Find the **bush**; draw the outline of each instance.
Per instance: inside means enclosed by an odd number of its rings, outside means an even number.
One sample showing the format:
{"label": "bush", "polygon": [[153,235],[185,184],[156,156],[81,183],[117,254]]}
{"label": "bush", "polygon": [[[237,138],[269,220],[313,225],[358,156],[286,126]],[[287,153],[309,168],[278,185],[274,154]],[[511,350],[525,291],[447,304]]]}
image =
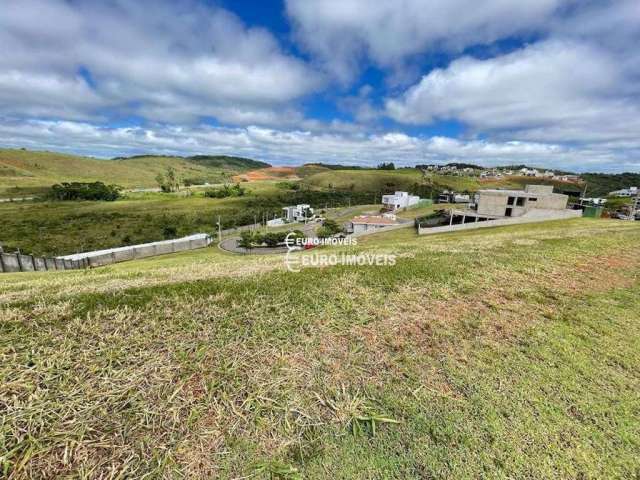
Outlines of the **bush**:
{"label": "bush", "polygon": [[106,185],[102,182],[82,183],[84,182],[73,182],[69,183],[65,182],[60,184],[56,184],[51,187],[48,197],[55,200],[65,201],[86,200],[99,201],[97,200],[110,201],[114,201],[120,198],[121,187],[114,185]]}
{"label": "bush", "polygon": [[296,238],[304,238],[304,233],[299,230],[295,230],[291,231],[262,233],[258,232],[246,231],[241,232],[240,239],[238,243],[239,246],[246,249],[250,249],[259,246],[265,245],[268,247],[275,247],[284,242],[288,235],[292,233],[294,234],[291,238],[292,240]]}
{"label": "bush", "polygon": [[317,235],[321,238],[325,238],[330,237],[342,231],[342,227],[335,221],[330,219],[326,219],[321,227],[317,231]]}
{"label": "bush", "polygon": [[247,190],[238,183],[235,184],[231,186],[225,185],[221,188],[213,189],[209,189],[204,192],[205,197],[212,198],[218,198],[237,197],[244,196]]}

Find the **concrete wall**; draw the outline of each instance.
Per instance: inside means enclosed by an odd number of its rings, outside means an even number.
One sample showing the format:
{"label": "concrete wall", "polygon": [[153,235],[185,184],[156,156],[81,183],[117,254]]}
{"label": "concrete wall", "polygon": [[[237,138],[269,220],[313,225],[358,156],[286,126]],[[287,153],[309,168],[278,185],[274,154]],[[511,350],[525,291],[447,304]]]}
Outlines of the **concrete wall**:
{"label": "concrete wall", "polygon": [[39,271],[47,271],[45,259],[41,257],[35,257],[33,258],[35,266],[35,269]]}
{"label": "concrete wall", "polygon": [[402,223],[394,225],[391,225],[379,228],[361,231],[358,233],[354,233],[350,236],[358,237],[378,233],[406,228],[414,227],[414,222],[405,222],[407,223]]}
{"label": "concrete wall", "polygon": [[31,255],[27,255],[14,253],[0,253],[0,272],[10,273],[13,272],[39,271],[58,270],[67,270],[84,268],[88,267],[88,263],[84,261],[76,261],[39,257],[35,257]]}
{"label": "concrete wall", "polygon": [[490,216],[504,216],[509,195],[505,193],[495,192],[481,192],[479,194],[479,199],[477,209],[478,214]]}
{"label": "concrete wall", "polygon": [[98,251],[81,253],[62,257],[65,261],[71,259],[91,267],[97,267],[130,260],[144,258],[171,253],[206,247],[212,242],[211,236],[204,234],[197,234],[191,236],[173,240],[162,241]]}
{"label": "concrete wall", "polygon": [[[568,195],[549,193],[548,191],[551,186],[539,185],[527,185],[527,191],[479,191],[477,211],[478,214],[490,216],[505,216],[507,207],[511,209],[511,217],[518,217],[524,215],[528,212],[536,209],[551,210],[565,210],[568,202]],[[509,198],[513,198],[513,203],[509,205]],[[534,191],[528,191],[530,188]],[[517,202],[521,203],[520,207]]]}
{"label": "concrete wall", "polygon": [[564,210],[562,211],[538,211],[540,212],[531,211],[532,215],[528,214],[520,217],[512,218],[505,218],[499,219],[446,226],[427,228],[418,228],[418,235],[425,235],[452,232],[462,230],[467,230],[519,224],[534,223],[546,221],[577,218],[582,215],[582,210]]}

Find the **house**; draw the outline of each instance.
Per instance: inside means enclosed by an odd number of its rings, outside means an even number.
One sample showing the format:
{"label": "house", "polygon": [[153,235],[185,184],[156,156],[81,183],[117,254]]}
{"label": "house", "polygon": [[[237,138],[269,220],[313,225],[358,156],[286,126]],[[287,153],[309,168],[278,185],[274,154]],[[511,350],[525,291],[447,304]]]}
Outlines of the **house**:
{"label": "house", "polygon": [[283,207],[284,214],[283,219],[287,222],[302,222],[309,219],[313,216],[314,210],[307,204],[298,204],[300,205]]}
{"label": "house", "polygon": [[467,203],[471,202],[471,196],[468,194],[462,194],[451,191],[444,190],[439,196],[438,199],[438,203]]}
{"label": "house", "polygon": [[537,177],[541,175],[541,174],[537,169],[533,169],[523,168],[519,171],[522,176],[530,176]]}
{"label": "house", "polygon": [[620,197],[632,197],[640,195],[640,190],[636,187],[628,187],[630,188],[614,191],[609,193],[609,196]]}
{"label": "house", "polygon": [[516,217],[524,215],[533,211],[566,210],[568,199],[567,195],[553,193],[553,186],[549,185],[526,185],[525,190],[497,190],[491,189],[478,191],[476,212],[477,214],[494,218],[503,217]]}
{"label": "house", "polygon": [[582,210],[567,209],[568,195],[553,193],[553,186],[541,185],[527,185],[524,190],[499,190],[493,189],[479,190],[475,197],[475,203],[469,204],[468,208],[463,210],[451,209],[448,215],[449,225],[424,228],[418,224],[418,234],[423,235],[435,233],[496,226],[575,218],[582,215]]}
{"label": "house", "polygon": [[363,216],[356,216],[346,224],[346,233],[357,235],[366,232],[368,232],[397,224],[395,217],[394,215],[370,216],[365,215]]}
{"label": "house", "polygon": [[402,208],[406,208],[410,206],[415,205],[420,201],[420,197],[411,195],[407,192],[400,191],[396,191],[393,195],[382,195],[382,203],[385,208],[389,210],[394,211]]}

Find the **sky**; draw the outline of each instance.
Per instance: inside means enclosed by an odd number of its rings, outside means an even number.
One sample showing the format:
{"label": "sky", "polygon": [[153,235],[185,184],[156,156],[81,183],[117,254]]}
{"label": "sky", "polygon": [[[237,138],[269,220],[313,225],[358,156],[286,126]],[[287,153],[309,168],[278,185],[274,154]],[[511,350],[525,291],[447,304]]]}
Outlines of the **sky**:
{"label": "sky", "polygon": [[3,0],[0,15],[0,146],[62,151],[105,158],[138,154],[224,154],[250,157],[279,166],[318,162],[371,166],[390,161],[398,165],[458,162],[492,165],[521,164],[574,171],[640,171],[640,2],[636,0],[269,0]]}

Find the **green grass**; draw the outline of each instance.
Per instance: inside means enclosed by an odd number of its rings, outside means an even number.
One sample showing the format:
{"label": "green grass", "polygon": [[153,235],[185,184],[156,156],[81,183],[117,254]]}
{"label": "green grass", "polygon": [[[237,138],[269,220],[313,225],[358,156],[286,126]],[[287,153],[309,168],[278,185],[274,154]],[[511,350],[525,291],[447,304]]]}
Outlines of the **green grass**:
{"label": "green grass", "polygon": [[260,220],[263,212],[281,212],[278,197],[283,192],[272,182],[256,182],[247,186],[247,196],[221,199],[205,198],[202,190],[175,194],[149,193],[128,194],[127,198],[113,202],[91,201],[57,202],[12,202],[0,203],[0,214],[3,224],[0,234],[0,241],[7,252],[18,248],[24,252],[40,255],[56,255],[162,240],[165,227],[175,227],[179,236],[202,232],[213,232],[219,214],[224,228],[253,223],[255,214]]}
{"label": "green grass", "polygon": [[178,179],[199,179],[213,183],[229,181],[234,174],[253,168],[253,164],[246,160],[248,167],[243,168],[241,158],[236,161],[216,161],[205,158],[191,161],[180,157],[146,156],[115,160],[104,160],[52,152],[42,152],[23,150],[0,149],[0,197],[24,196],[34,193],[38,194],[55,183],[74,181],[84,182],[99,181],[128,188],[141,187],[157,187],[156,177],[158,173],[164,173],[169,165],[175,169]]}
{"label": "green grass", "polygon": [[71,477],[232,478],[631,478],[637,474],[640,449],[640,334],[638,329],[640,262],[634,253],[640,228],[637,223],[580,219],[423,237],[403,230],[363,238],[354,251],[398,254],[396,267],[355,267],[309,268],[296,275],[285,271],[280,256],[234,256],[212,248],[81,272],[6,274],[0,278],[0,469],[11,478]]}

